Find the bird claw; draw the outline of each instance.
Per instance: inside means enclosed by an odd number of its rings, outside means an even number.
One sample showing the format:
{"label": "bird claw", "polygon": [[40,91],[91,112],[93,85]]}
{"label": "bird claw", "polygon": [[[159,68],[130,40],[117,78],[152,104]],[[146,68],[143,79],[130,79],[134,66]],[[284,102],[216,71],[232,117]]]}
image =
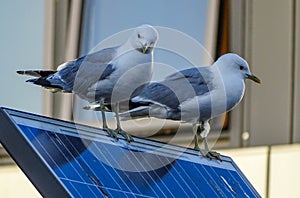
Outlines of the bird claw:
{"label": "bird claw", "polygon": [[109,136],[117,140],[119,139],[118,136],[118,132],[115,131],[115,130],[108,128],[103,128],[103,130],[107,132]]}
{"label": "bird claw", "polygon": [[118,134],[121,134],[125,139],[128,143],[129,141],[129,143],[134,141],[134,140],[130,134],[129,134],[125,131],[120,128],[118,128],[114,131]]}
{"label": "bird claw", "polygon": [[211,160],[213,159],[220,160],[218,161],[222,162],[221,155],[221,154],[215,151],[203,151],[199,150],[202,156],[203,156]]}
{"label": "bird claw", "polygon": [[220,153],[214,151],[210,151],[208,152],[206,157],[208,157],[210,159],[216,159],[222,162],[221,155]]}
{"label": "bird claw", "polygon": [[200,148],[198,144],[196,144],[195,143],[194,150],[200,151]]}

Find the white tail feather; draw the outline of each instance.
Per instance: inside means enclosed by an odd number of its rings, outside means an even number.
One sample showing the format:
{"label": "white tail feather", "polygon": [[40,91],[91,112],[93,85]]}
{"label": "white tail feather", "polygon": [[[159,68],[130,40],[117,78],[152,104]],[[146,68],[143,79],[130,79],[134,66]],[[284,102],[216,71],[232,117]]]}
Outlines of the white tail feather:
{"label": "white tail feather", "polygon": [[122,120],[126,120],[143,118],[148,117],[154,117],[163,119],[167,118],[168,109],[165,107],[160,105],[154,104],[153,105],[147,106],[142,106],[131,110],[120,114]]}

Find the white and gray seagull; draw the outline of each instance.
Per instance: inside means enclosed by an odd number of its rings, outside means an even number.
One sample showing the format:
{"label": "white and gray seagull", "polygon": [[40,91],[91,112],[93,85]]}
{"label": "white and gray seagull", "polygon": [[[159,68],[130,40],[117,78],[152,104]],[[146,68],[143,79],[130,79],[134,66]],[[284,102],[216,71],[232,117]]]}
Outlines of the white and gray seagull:
{"label": "white and gray seagull", "polygon": [[[85,108],[94,108],[95,105],[101,108],[103,123],[103,129],[107,131],[110,136],[116,138],[119,132],[129,142],[133,140],[131,136],[121,129],[119,118],[119,102],[127,101],[132,97],[137,96],[150,81],[152,76],[153,64],[153,50],[158,38],[158,33],[156,29],[150,25],[145,24],[135,28],[133,32],[126,42],[119,46],[105,49],[86,55],[72,61],[67,62],[59,66],[57,71],[47,70],[33,70],[17,71],[18,74],[34,76],[36,78],[25,81],[50,89],[54,92],[59,91],[76,94],[81,98],[93,104]],[[105,105],[109,105],[116,114],[117,126],[116,130],[112,130],[108,128],[105,116]]]}
{"label": "white and gray seagull", "polygon": [[245,89],[244,79],[250,79],[259,84],[260,80],[250,72],[248,64],[245,60],[236,54],[230,53],[222,56],[211,66],[198,67],[182,70],[166,77],[163,81],[150,83],[139,95],[131,99],[131,110],[120,114],[120,116],[126,119],[130,118],[154,117],[164,119],[177,120],[192,123],[195,145],[195,149],[200,150],[198,143],[197,129],[200,125],[200,134],[204,143],[204,155],[210,157],[215,157],[209,150],[206,138],[210,130],[209,120],[231,110],[242,100]]}

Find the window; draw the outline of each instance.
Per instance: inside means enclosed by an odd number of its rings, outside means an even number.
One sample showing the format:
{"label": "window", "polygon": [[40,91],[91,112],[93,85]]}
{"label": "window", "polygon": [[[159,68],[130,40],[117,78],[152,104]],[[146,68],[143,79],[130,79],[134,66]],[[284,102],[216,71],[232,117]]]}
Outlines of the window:
{"label": "window", "polygon": [[[219,4],[214,1],[190,1],[189,3],[169,1],[163,1],[155,0],[150,3],[146,3],[142,1],[133,1],[130,3],[120,0],[116,1],[101,1],[87,0],[84,5],[82,22],[81,46],[80,51],[81,55],[89,53],[92,50],[104,48],[103,46],[109,47],[117,45],[125,41],[126,37],[124,32],[120,33],[119,32],[147,23],[157,27],[159,34],[159,39],[156,50],[154,54],[154,71],[153,80],[161,80],[166,76],[178,70],[195,66],[208,65],[212,63],[216,54],[217,30],[218,14]],[[192,139],[191,124],[180,124],[170,121],[163,121],[156,119],[146,120],[138,121],[138,124],[130,122],[121,122],[124,129],[136,135],[141,135],[145,137],[152,136],[156,139],[163,140],[177,144],[188,146]],[[73,117],[76,122],[91,124],[101,126],[98,121],[101,119],[100,113],[82,110],[87,103],[76,97],[75,101]],[[212,128],[218,131],[222,128],[224,117],[213,122]],[[184,135],[174,138],[174,133],[179,130],[183,130]],[[110,125],[113,129],[114,124],[113,114],[110,114]],[[141,132],[142,130],[144,134],[137,134]]]}

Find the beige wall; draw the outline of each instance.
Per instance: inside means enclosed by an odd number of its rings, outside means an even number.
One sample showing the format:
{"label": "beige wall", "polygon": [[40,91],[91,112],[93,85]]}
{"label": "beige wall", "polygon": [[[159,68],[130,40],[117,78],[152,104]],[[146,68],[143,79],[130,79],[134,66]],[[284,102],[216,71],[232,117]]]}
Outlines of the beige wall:
{"label": "beige wall", "polygon": [[26,198],[30,198],[41,197],[37,190],[35,188],[30,182],[27,178],[18,167],[14,165],[9,165],[11,166],[0,166],[0,197],[11,198],[21,197]]}
{"label": "beige wall", "polygon": [[263,197],[276,198],[288,197],[289,198],[300,198],[300,190],[299,186],[300,182],[300,144],[296,144],[292,145],[283,145],[267,147],[265,146],[259,147],[231,149],[219,151],[225,155],[231,156],[236,163],[249,180],[260,194]]}

